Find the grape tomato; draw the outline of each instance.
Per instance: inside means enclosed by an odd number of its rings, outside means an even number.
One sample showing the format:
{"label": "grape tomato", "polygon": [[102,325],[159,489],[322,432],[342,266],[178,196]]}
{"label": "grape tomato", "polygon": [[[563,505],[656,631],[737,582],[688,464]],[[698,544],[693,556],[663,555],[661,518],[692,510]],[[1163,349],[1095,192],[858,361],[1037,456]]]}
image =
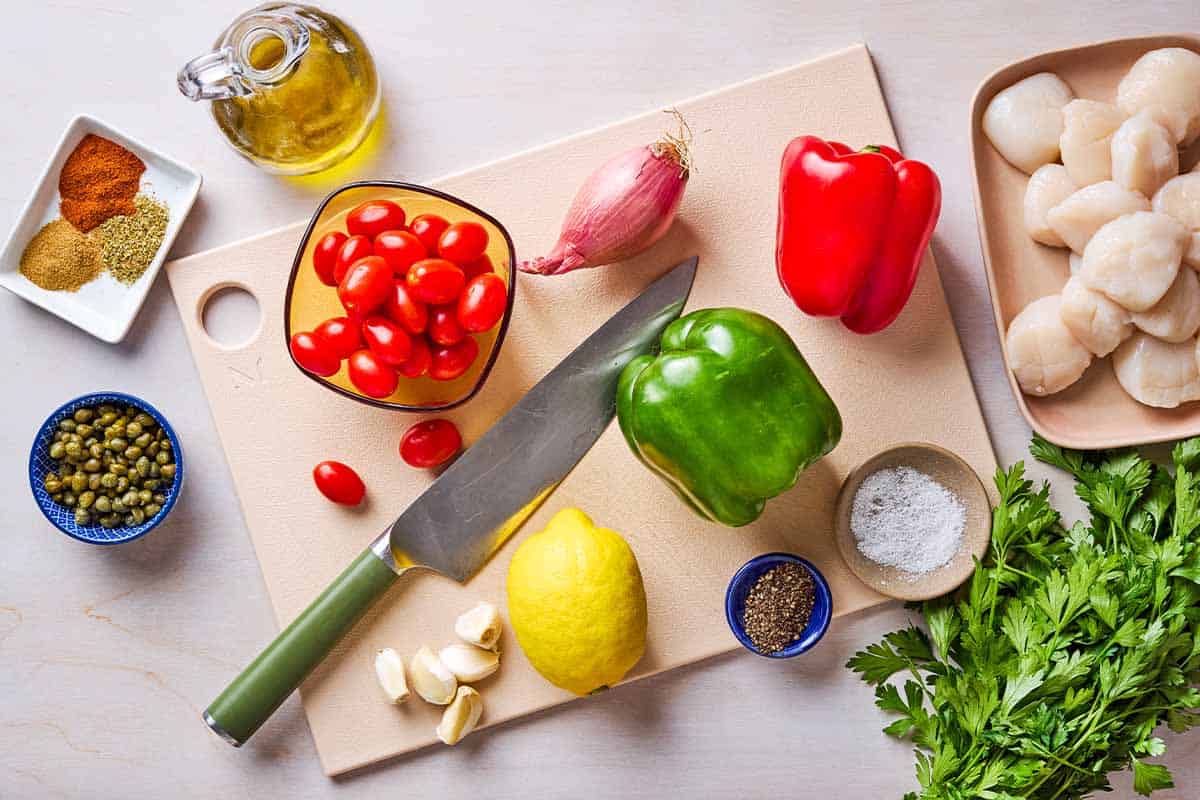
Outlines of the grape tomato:
{"label": "grape tomato", "polygon": [[454,423],[445,419],[434,419],[416,423],[405,432],[401,439],[399,449],[402,459],[411,467],[428,469],[440,466],[455,456],[462,447],[462,438]]}
{"label": "grape tomato", "polygon": [[503,280],[493,273],[485,273],[470,280],[459,297],[457,304],[457,318],[462,327],[467,331],[476,333],[488,330],[495,326],[504,315],[507,303],[507,288]]}
{"label": "grape tomato", "polygon": [[339,252],[348,238],[346,234],[339,231],[335,231],[326,234],[319,240],[314,248],[312,257],[314,269],[320,281],[327,286],[337,286],[339,281],[335,276],[336,265]]}
{"label": "grape tomato", "polygon": [[409,230],[419,239],[429,254],[436,254],[439,238],[449,225],[447,220],[437,215],[431,214],[422,214],[413,219],[409,226]]}
{"label": "grape tomato", "polygon": [[370,316],[362,324],[363,339],[372,353],[389,366],[396,367],[404,363],[410,355],[412,346],[410,337],[398,324],[383,316]]}
{"label": "grape tomato", "polygon": [[431,312],[428,330],[428,337],[434,343],[440,345],[450,345],[458,343],[466,337],[467,333],[459,322],[456,306],[452,304],[450,305],[434,307]]}
{"label": "grape tomato", "polygon": [[486,253],[478,258],[466,264],[461,267],[468,282],[475,277],[482,274],[495,272],[494,267],[489,257]]}
{"label": "grape tomato", "polygon": [[440,256],[457,264],[465,264],[473,261],[485,253],[488,242],[488,235],[486,230],[480,223],[469,221],[454,223],[448,226],[439,238],[437,251]]}
{"label": "grape tomato", "polygon": [[359,326],[346,317],[336,317],[323,321],[314,331],[314,335],[326,344],[334,355],[340,360],[346,359],[354,352],[363,346]]}
{"label": "grape tomato", "polygon": [[364,236],[352,236],[345,239],[336,256],[333,275],[336,285],[340,284],[346,272],[353,263],[373,254],[373,247],[370,239]]}
{"label": "grape tomato", "polygon": [[424,333],[428,324],[428,313],[426,305],[414,297],[412,292],[404,281],[395,281],[394,287],[385,304],[385,312],[392,320],[400,325],[409,333],[415,335]]}
{"label": "grape tomato", "polygon": [[408,231],[384,231],[375,238],[373,246],[374,254],[383,258],[390,265],[396,278],[404,278],[412,264],[427,257],[426,250],[417,237]]}
{"label": "grape tomato", "polygon": [[351,383],[360,391],[367,396],[378,399],[388,397],[397,389],[399,376],[396,370],[382,361],[370,349],[363,349],[352,354],[348,361],[348,373]]}
{"label": "grape tomato", "polygon": [[318,463],[313,470],[313,480],[320,493],[334,503],[350,506],[359,505],[365,494],[365,486],[356,472],[344,463],[329,460]]}
{"label": "grape tomato", "polygon": [[472,338],[468,337],[455,344],[446,346],[440,346],[432,350],[432,361],[429,372],[430,377],[435,380],[446,381],[455,379],[464,374],[478,356],[479,350],[477,342]]}
{"label": "grape tomato", "polygon": [[324,377],[328,377],[338,373],[342,361],[336,356],[331,347],[312,333],[306,332],[299,332],[292,336],[289,343],[290,352],[297,363],[308,372]]}
{"label": "grape tomato", "polygon": [[420,377],[427,374],[430,368],[432,359],[429,343],[424,336],[416,336],[411,341],[411,352],[406,362],[398,368],[400,375],[411,379]]}
{"label": "grape tomato", "polygon": [[338,288],[338,296],[350,317],[365,317],[383,305],[391,294],[394,283],[391,269],[381,257],[369,256],[354,263],[345,274]]}
{"label": "grape tomato", "polygon": [[362,235],[372,239],[385,231],[404,229],[406,217],[404,210],[397,204],[390,200],[370,200],[357,206],[346,217],[346,227],[351,235]]}
{"label": "grape tomato", "polygon": [[455,300],[465,285],[465,276],[459,267],[445,259],[426,259],[413,264],[406,277],[407,284],[417,299],[429,304],[444,304]]}

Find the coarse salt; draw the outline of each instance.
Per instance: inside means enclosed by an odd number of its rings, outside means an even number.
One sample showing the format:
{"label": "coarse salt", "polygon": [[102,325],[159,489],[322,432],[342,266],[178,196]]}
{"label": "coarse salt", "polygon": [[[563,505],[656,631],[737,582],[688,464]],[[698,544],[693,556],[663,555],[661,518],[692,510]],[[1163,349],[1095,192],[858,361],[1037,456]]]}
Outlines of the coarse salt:
{"label": "coarse salt", "polygon": [[860,552],[871,561],[915,575],[924,574],[948,564],[961,547],[966,517],[965,505],[949,490],[929,476],[911,467],[900,466],[876,471],[863,480],[854,497],[851,513],[851,529]]}

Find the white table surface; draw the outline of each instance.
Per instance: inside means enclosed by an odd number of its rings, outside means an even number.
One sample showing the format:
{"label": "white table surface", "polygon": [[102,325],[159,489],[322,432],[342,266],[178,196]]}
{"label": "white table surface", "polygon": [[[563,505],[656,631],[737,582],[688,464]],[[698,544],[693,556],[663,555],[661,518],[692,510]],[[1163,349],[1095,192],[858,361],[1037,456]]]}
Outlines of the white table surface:
{"label": "white table surface", "polygon": [[[849,655],[909,617],[897,604],[838,622],[818,651],[789,663],[773,663],[740,651],[477,735],[456,748],[439,748],[332,781],[321,773],[299,703],[293,697],[248,747],[236,752],[204,729],[200,710],[277,630],[207,406],[165,279],[159,279],[126,342],[111,347],[0,291],[0,328],[7,402],[0,423],[0,543],[0,797],[381,797],[569,797],[769,796],[896,798],[915,785],[910,747],[885,738],[870,690],[841,666]],[[646,2],[402,3],[359,0],[333,8],[358,27],[374,50],[385,88],[388,125],[380,149],[355,177],[430,178],[862,41],[870,46],[901,142],[909,154],[936,164],[946,193],[934,249],[998,456],[1006,464],[1025,456],[1029,434],[1002,373],[977,241],[967,148],[968,100],[988,72],[1029,53],[1107,38],[1198,29],[1195,0],[1139,2],[742,2]],[[189,104],[175,89],[174,74],[183,61],[202,52],[244,5],[237,0],[191,3],[103,0],[8,4],[0,63],[5,129],[0,155],[0,226],[8,228],[70,116],[86,110],[200,169],[205,185],[172,255],[185,255],[308,216],[329,184],[282,180],[257,171],[227,149],[201,106]],[[169,415],[185,443],[189,462],[187,496],[164,526],[140,542],[109,550],[80,544],[54,532],[29,498],[24,465],[32,432],[50,410],[74,395],[109,387],[145,396]],[[1200,797],[1200,735],[1168,738],[1178,787],[1167,798]],[[1053,480],[1060,503],[1069,504],[1070,482],[1037,469]],[[1119,776],[1117,798],[1133,797],[1127,776]]]}

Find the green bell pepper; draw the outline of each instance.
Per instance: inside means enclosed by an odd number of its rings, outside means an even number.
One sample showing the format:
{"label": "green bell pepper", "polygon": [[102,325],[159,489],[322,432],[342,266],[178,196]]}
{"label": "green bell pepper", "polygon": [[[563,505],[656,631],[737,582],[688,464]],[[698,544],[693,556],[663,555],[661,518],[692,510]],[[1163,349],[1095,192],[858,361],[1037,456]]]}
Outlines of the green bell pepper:
{"label": "green bell pepper", "polygon": [[743,309],[720,308],[695,311],[669,325],[662,336],[660,355],[635,358],[623,371],[618,385],[617,410],[620,427],[633,453],[698,513],[725,526],[741,526],[757,520],[769,499],[793,487],[802,471],[837,446],[843,428],[839,411],[787,333],[769,318]]}

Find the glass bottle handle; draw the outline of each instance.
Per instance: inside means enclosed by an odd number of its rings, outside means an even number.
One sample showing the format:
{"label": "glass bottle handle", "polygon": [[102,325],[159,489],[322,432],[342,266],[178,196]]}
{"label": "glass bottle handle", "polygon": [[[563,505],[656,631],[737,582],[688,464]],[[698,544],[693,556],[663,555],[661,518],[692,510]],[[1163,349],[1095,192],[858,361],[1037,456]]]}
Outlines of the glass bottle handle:
{"label": "glass bottle handle", "polygon": [[236,60],[232,48],[227,46],[213,52],[197,57],[186,64],[179,72],[177,78],[178,87],[182,94],[193,101],[224,99],[250,93],[241,75],[241,69]]}

